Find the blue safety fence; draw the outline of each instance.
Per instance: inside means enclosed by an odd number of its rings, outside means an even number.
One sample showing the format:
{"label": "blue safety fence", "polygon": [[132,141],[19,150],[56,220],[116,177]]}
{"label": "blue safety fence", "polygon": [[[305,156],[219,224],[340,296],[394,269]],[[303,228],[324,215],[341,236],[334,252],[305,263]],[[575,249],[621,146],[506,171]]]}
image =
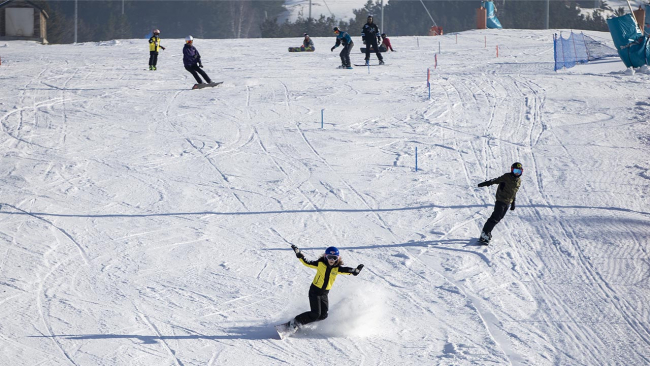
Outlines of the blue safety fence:
{"label": "blue safety fence", "polygon": [[569,38],[564,38],[562,33],[558,34],[554,34],[554,47],[555,71],[565,68],[571,68],[578,64],[583,64],[593,60],[601,59],[606,57],[617,56],[616,50],[582,33],[576,33],[570,32]]}

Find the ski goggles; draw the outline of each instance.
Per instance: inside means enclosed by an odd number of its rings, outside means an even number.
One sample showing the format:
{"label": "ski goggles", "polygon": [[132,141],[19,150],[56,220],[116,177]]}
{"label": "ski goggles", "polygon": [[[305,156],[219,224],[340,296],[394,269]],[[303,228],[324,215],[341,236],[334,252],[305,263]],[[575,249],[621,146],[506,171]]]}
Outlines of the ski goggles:
{"label": "ski goggles", "polygon": [[516,168],[512,170],[513,174],[517,175],[521,175],[523,173],[523,169],[518,169]]}
{"label": "ski goggles", "polygon": [[327,255],[325,256],[327,260],[330,260],[335,261],[339,259],[339,256],[335,255]]}

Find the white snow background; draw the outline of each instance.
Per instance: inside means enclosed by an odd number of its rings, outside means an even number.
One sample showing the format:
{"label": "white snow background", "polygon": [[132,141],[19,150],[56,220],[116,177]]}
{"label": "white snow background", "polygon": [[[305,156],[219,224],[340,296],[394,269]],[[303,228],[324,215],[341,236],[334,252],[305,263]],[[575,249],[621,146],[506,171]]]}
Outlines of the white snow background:
{"label": "white snow background", "polygon": [[[384,54],[388,66],[339,70],[338,50],[329,52],[335,38],[315,38],[315,53],[287,53],[302,39],[195,40],[207,73],[223,86],[190,91],[194,79],[181,66],[182,39],[164,39],[157,72],[146,71],[149,52],[146,40],[44,46],[29,42],[10,41],[0,51],[1,194],[0,225],[0,365],[641,365],[650,363],[650,254],[649,163],[650,74],[627,75],[618,57],[554,73],[552,31],[489,30],[434,37],[394,37],[395,53]],[[330,317],[281,342],[272,326],[309,309],[307,293],[315,272],[299,263],[289,245],[294,243],[315,259],[330,245],[339,247],[347,265],[366,264],[360,276],[339,276],[330,294]],[[475,239],[493,207],[496,187],[476,188],[478,183],[504,174],[515,160],[525,167],[516,207],[496,226],[490,247],[475,246]],[[593,37],[612,43],[607,33],[586,32]],[[355,39],[353,63],[364,60]],[[426,84],[427,68],[432,68],[430,101]],[[432,70],[439,45],[438,68]]]}

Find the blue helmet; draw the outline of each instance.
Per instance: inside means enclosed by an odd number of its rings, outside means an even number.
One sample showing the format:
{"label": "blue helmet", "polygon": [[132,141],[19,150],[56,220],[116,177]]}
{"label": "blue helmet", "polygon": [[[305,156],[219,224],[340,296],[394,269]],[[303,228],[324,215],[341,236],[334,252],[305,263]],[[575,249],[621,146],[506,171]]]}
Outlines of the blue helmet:
{"label": "blue helmet", "polygon": [[328,247],[325,251],[325,255],[332,255],[339,256],[339,250],[335,247],[331,246],[333,247]]}

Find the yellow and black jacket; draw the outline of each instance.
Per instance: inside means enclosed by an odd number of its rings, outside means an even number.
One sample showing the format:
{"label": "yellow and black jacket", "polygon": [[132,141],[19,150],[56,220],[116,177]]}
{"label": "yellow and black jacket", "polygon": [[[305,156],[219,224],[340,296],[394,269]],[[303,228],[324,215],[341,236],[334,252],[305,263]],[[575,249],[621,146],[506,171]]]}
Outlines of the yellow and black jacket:
{"label": "yellow and black jacket", "polygon": [[160,41],[160,37],[155,35],[149,39],[149,41],[150,51],[153,52],[159,52],[159,51],[161,47]]}
{"label": "yellow and black jacket", "polygon": [[341,260],[331,267],[323,256],[317,260],[313,261],[306,260],[302,254],[298,258],[303,265],[318,270],[315,276],[310,289],[310,293],[313,291],[322,294],[328,293],[336,279],[337,275],[341,274],[348,275],[353,274],[354,268],[341,266]]}

